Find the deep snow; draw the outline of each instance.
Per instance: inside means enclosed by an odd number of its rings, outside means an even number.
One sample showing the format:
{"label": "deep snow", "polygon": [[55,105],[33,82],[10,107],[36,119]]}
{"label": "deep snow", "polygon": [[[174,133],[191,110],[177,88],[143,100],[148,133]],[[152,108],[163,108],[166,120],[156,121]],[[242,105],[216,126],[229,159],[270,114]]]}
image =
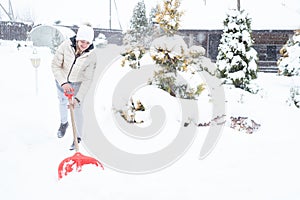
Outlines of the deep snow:
{"label": "deep snow", "polygon": [[[287,105],[286,100],[288,99],[290,86],[298,83],[293,79],[272,74],[259,73],[256,83],[263,89],[255,95],[225,86],[227,116],[246,116],[254,120],[262,126],[256,132],[249,134],[231,129],[227,124],[224,128],[221,137],[213,151],[203,160],[198,159],[199,153],[209,127],[198,127],[196,139],[183,157],[172,165],[158,172],[141,175],[134,175],[118,172],[105,165],[105,170],[88,165],[79,173],[72,173],[59,181],[57,177],[57,170],[59,163],[65,158],[74,154],[67,149],[73,140],[70,128],[65,137],[59,140],[56,136],[59,120],[55,86],[50,67],[51,58],[50,49],[37,47],[38,54],[41,58],[41,64],[38,70],[38,92],[36,96],[35,87],[35,70],[32,66],[30,60],[33,50],[30,46],[17,49],[17,42],[1,41],[0,56],[2,72],[0,76],[1,96],[0,157],[1,163],[0,180],[0,193],[1,199],[10,200],[22,199],[26,200],[45,199],[71,199],[94,200],[99,199],[118,200],[153,199],[157,200],[168,199],[210,200],[215,199],[241,199],[246,200],[261,199],[265,200],[300,199],[300,188],[299,184],[300,172],[299,151],[300,153],[299,119],[300,111],[294,106]],[[84,154],[90,155],[88,150],[82,144],[79,150]],[[201,107],[205,110],[205,105],[199,105],[201,113]],[[98,49],[100,58],[103,50]],[[119,74],[109,74],[114,77]],[[166,113],[173,113],[170,109]],[[110,124],[112,128],[116,124]]]}

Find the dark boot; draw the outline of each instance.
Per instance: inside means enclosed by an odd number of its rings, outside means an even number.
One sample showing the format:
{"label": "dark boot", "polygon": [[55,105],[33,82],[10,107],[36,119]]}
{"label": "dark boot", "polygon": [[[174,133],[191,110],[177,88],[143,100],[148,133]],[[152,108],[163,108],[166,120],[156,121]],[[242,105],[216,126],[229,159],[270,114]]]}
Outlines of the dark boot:
{"label": "dark boot", "polygon": [[60,138],[64,137],[66,130],[69,124],[68,123],[67,121],[65,124],[61,123],[59,129],[57,133],[57,137]]}
{"label": "dark boot", "polygon": [[[70,151],[75,150],[75,143],[74,140],[69,150],[72,150]],[[81,138],[79,137],[77,138],[78,144],[81,142]]]}

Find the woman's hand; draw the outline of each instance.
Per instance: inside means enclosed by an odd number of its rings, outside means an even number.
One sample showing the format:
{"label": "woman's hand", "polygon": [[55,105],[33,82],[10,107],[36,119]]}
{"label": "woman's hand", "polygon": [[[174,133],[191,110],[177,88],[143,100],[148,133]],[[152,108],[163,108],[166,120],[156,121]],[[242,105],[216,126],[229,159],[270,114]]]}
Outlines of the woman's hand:
{"label": "woman's hand", "polygon": [[75,97],[73,100],[73,103],[72,103],[74,107],[77,105],[79,105],[79,103],[77,99]]}
{"label": "woman's hand", "polygon": [[62,87],[64,91],[64,93],[69,93],[74,91],[73,86],[72,88],[71,84],[67,83],[65,84],[63,84]]}

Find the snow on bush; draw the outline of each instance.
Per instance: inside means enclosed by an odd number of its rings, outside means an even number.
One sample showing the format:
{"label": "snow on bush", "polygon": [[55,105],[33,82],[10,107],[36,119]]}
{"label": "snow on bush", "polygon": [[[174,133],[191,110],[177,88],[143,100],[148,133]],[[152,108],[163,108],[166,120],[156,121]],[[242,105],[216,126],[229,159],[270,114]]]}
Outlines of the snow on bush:
{"label": "snow on bush", "polygon": [[281,57],[279,59],[277,63],[278,67],[278,72],[280,75],[291,76],[299,76],[300,74],[300,30],[296,30],[295,33],[280,50]]}
{"label": "snow on bush", "polygon": [[105,35],[101,33],[99,33],[97,37],[95,39],[94,43],[97,48],[101,48],[106,46],[108,43],[108,42]]}
{"label": "snow on bush", "polygon": [[[294,34],[280,50],[280,52],[281,56],[277,62],[278,68],[278,74],[281,75],[291,77],[296,76],[294,77],[299,77],[300,75],[300,30],[296,30],[295,29]],[[287,103],[290,105],[294,104],[297,108],[300,108],[300,91],[299,86],[300,88],[299,82],[296,82],[296,84],[290,88],[290,95],[288,98]]]}

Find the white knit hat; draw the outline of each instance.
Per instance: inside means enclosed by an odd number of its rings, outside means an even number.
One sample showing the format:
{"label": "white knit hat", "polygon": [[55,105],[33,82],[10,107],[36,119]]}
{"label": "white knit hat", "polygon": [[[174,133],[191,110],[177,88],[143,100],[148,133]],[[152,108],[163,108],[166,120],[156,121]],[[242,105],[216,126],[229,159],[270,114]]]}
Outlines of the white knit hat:
{"label": "white knit hat", "polygon": [[86,25],[82,25],[84,26],[79,27],[78,32],[77,30],[76,40],[84,40],[90,42],[88,43],[92,43],[94,39],[94,31],[92,27]]}

